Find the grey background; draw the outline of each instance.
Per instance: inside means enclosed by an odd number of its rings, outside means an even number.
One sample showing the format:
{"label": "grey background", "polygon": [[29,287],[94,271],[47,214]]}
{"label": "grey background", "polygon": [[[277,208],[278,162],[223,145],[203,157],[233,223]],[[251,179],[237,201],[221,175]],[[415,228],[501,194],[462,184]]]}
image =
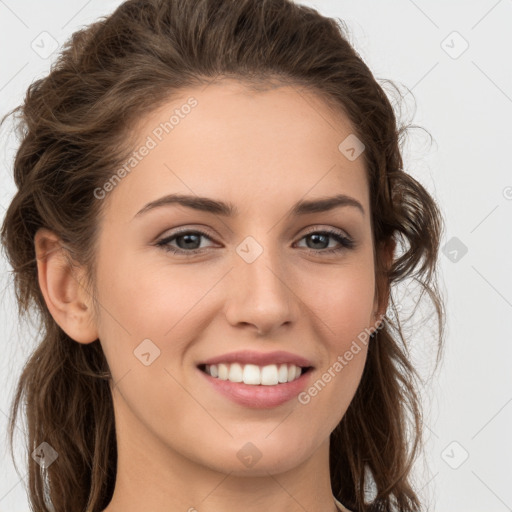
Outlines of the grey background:
{"label": "grey background", "polygon": [[[378,79],[386,78],[410,88],[417,104],[407,95],[404,116],[428,131],[434,138],[433,145],[423,130],[412,130],[404,148],[405,168],[428,188],[441,205],[447,222],[441,258],[441,282],[447,303],[446,353],[442,367],[422,393],[425,407],[426,450],[415,466],[415,486],[433,510],[440,512],[474,511],[499,512],[512,510],[512,437],[512,382],[510,368],[512,349],[512,167],[510,162],[512,99],[512,30],[512,0],[484,1],[396,0],[387,2],[324,0],[299,2],[317,8],[323,14],[344,19],[348,23],[352,43]],[[79,28],[112,11],[121,1],[48,0],[44,2],[0,0],[0,116],[19,103],[29,83],[47,72],[56,53],[46,55]],[[0,396],[0,512],[29,511],[23,480],[16,473],[7,450],[6,425],[15,382],[34,343],[34,327],[18,326],[12,281],[6,261],[0,257],[0,386],[4,391]],[[17,142],[6,125],[0,135],[0,212],[2,216],[14,193],[11,164]],[[430,329],[413,331],[412,359],[427,375],[431,366]],[[19,465],[24,478],[22,439],[23,425],[17,431]]]}

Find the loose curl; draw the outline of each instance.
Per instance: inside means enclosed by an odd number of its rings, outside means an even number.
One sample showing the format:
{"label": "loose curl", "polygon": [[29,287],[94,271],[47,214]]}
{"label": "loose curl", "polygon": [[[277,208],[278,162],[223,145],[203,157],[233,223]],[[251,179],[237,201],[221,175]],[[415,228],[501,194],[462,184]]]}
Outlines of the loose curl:
{"label": "loose curl", "polygon": [[[437,204],[422,185],[403,169],[400,145],[407,126],[399,126],[387,95],[349,42],[347,28],[341,20],[324,17],[314,9],[285,0],[127,0],[114,13],[72,34],[48,75],[31,83],[23,103],[9,114],[15,114],[21,141],[14,160],[14,179],[17,189],[2,224],[1,241],[14,273],[14,284],[20,317],[36,310],[43,338],[23,368],[12,405],[9,428],[11,456],[16,418],[23,402],[27,421],[29,454],[45,440],[60,456],[44,473],[28,455],[29,495],[32,510],[62,512],[103,511],[112,497],[116,476],[117,452],[112,398],[109,388],[110,371],[98,340],[86,345],[73,342],[51,317],[39,287],[33,235],[41,226],[57,233],[69,254],[69,262],[86,266],[88,285],[94,297],[96,247],[104,202],[96,199],[93,191],[105,183],[130,154],[134,124],[184,89],[231,77],[258,91],[277,83],[310,90],[350,120],[355,134],[365,144],[364,159],[370,190],[372,228],[379,293],[385,293],[408,278],[415,281],[431,300],[438,322],[436,363],[440,360],[443,343],[444,310],[436,278],[437,256],[443,224]],[[394,300],[390,306],[393,313],[370,340],[364,372],[356,394],[343,418],[330,437],[330,472],[333,495],[354,512],[421,511],[421,503],[410,481],[412,466],[422,442],[422,415],[419,396],[419,375],[411,362]],[[388,267],[375,248],[394,243],[402,250]],[[374,497],[369,502],[364,490],[373,485]]]}

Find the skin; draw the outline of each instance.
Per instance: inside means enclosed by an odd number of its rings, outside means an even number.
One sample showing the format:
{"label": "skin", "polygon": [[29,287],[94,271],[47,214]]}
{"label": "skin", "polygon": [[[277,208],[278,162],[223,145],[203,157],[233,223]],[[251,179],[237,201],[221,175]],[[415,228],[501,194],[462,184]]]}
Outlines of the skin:
{"label": "skin", "polygon": [[[387,292],[379,303],[376,285],[368,184],[362,156],[350,162],[337,147],[353,131],[348,121],[315,96],[287,85],[255,94],[236,81],[223,80],[204,88],[191,88],[146,117],[136,128],[141,146],[155,128],[193,95],[199,103],[108,195],[97,251],[97,296],[99,315],[94,315],[93,301],[82,284],[84,272],[66,266],[57,236],[43,228],[35,236],[40,286],[51,314],[66,333],[79,343],[90,343],[99,338],[111,370],[119,458],[115,493],[105,512],[136,511],[195,511],[214,512],[242,509],[248,512],[335,511],[329,476],[329,435],[344,415],[359,384],[366,358],[366,346],[305,406],[296,399],[268,410],[239,406],[216,391],[198,374],[197,363],[241,348],[263,352],[283,350],[307,357],[314,365],[307,386],[312,385],[347,350],[365,328],[373,330],[387,307]],[[175,205],[160,207],[133,218],[145,204],[169,193],[193,194],[231,202],[239,209],[238,217],[228,218]],[[203,253],[188,258],[168,252],[154,244],[174,233],[177,227],[206,230],[213,236],[197,238]],[[331,196],[345,193],[361,203],[365,214],[350,206],[298,217],[287,215],[297,201]],[[249,235],[264,249],[261,255],[249,265],[235,249]],[[161,354],[147,367],[133,355],[143,339],[151,339]],[[331,228],[354,240],[355,248],[345,248],[332,237],[315,242],[307,234]],[[246,467],[236,455],[250,441],[262,456],[252,467]],[[168,245],[191,251],[179,237]],[[326,248],[342,248],[336,254],[325,254]]]}

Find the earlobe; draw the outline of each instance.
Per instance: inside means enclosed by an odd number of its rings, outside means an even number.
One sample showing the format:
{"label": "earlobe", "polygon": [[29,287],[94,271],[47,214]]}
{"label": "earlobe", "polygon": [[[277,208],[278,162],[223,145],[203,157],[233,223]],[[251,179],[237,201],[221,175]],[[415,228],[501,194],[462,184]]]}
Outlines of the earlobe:
{"label": "earlobe", "polygon": [[75,341],[85,344],[90,343],[98,339],[98,333],[93,319],[92,299],[80,281],[80,270],[71,266],[66,256],[66,251],[57,235],[46,228],[40,228],[35,235],[34,241],[37,263],[39,285],[47,306],[53,318],[66,334]]}
{"label": "earlobe", "polygon": [[[375,327],[378,327],[382,322],[386,312],[389,300],[390,290],[390,284],[385,275],[377,276],[374,310],[374,315]],[[396,241],[393,238],[380,248],[381,252],[380,256],[382,259],[385,269],[389,270],[393,262],[394,256],[394,252],[396,245]]]}

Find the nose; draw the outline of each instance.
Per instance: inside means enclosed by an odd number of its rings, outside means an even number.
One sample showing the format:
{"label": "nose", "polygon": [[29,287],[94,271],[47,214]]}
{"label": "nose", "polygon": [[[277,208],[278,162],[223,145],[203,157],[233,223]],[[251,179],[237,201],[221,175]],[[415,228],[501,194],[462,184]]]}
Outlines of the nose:
{"label": "nose", "polygon": [[299,314],[299,301],[291,272],[286,270],[286,265],[278,251],[270,251],[265,249],[256,259],[250,263],[237,255],[234,260],[234,267],[229,274],[229,278],[226,292],[227,296],[225,313],[228,321],[233,327],[250,326],[260,335],[271,335],[283,325],[291,326],[297,319]]}

